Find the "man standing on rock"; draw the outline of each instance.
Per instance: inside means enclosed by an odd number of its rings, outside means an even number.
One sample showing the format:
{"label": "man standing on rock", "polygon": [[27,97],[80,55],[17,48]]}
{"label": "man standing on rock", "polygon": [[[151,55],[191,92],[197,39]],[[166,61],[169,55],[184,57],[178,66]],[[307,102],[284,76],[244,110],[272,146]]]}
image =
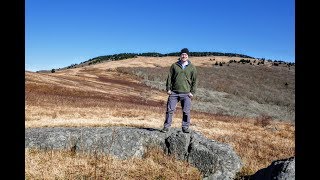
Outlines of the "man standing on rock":
{"label": "man standing on rock", "polygon": [[196,91],[197,85],[197,72],[196,67],[192,64],[188,58],[189,54],[189,50],[187,48],[183,48],[180,53],[180,57],[179,60],[171,65],[168,76],[167,75],[166,86],[167,93],[169,96],[167,102],[166,115],[163,129],[160,131],[164,132],[168,132],[171,125],[174,112],[177,104],[180,100],[183,113],[182,122],[182,130],[185,134],[190,132],[189,125],[190,127],[190,121],[191,99],[194,95]]}

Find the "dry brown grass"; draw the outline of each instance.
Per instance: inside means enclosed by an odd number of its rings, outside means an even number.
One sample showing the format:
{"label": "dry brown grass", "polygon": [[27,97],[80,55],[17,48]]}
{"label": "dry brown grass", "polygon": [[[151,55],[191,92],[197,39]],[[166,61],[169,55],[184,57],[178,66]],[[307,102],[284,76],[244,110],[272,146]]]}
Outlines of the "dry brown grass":
{"label": "dry brown grass", "polygon": [[186,162],[178,161],[173,157],[165,155],[160,149],[154,148],[149,148],[142,159],[138,158],[133,158],[125,160],[120,160],[111,156],[108,156],[100,154],[89,155],[87,154],[73,153],[69,151],[56,150],[44,151],[28,149],[25,150],[26,158],[25,157],[26,170],[26,174],[25,172],[26,179],[74,179],[121,179],[125,180],[138,179],[191,179],[201,179],[201,174],[197,168],[191,166]]}
{"label": "dry brown grass", "polygon": [[[166,93],[160,90],[150,88],[135,77],[127,73],[116,72],[115,67],[168,67],[177,57],[164,57],[160,58],[137,58],[113,62],[98,64],[81,68],[71,69],[47,74],[26,72],[25,92],[25,110],[26,114],[25,123],[26,128],[33,127],[71,126],[75,127],[88,126],[122,126],[141,127],[161,129],[163,125],[165,113]],[[295,156],[295,127],[293,123],[270,120],[268,116],[262,115],[258,118],[247,118],[201,112],[192,110],[191,128],[202,133],[208,138],[230,144],[241,158],[244,164],[241,175],[249,175],[267,166],[274,160]],[[135,159],[123,161],[104,156],[100,158],[102,163],[96,163],[96,176],[105,175],[110,178],[139,179],[146,177],[153,179],[167,179],[160,175],[169,174],[177,179],[197,179],[198,173],[191,169],[184,169],[186,165],[174,160],[170,161],[171,165],[162,163],[170,160],[155,160],[160,157],[150,157],[157,153],[153,152],[148,154],[146,158],[141,160]],[[70,156],[64,152],[42,152],[38,151],[26,152],[26,176],[32,179],[49,179],[53,177],[59,178],[94,177],[91,156],[80,155]],[[173,127],[181,127],[181,110],[179,104],[173,120]],[[209,58],[200,58],[195,62],[200,66],[210,66]],[[105,162],[105,158],[110,161],[106,169]],[[183,169],[178,169],[179,165]],[[163,171],[167,173],[158,173]]]}

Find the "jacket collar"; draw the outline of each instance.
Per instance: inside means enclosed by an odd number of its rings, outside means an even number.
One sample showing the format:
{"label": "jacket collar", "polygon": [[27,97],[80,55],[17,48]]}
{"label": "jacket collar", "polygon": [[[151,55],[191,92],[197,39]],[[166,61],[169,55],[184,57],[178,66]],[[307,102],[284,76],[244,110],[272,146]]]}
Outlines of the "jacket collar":
{"label": "jacket collar", "polygon": [[[176,62],[181,68],[182,66],[182,62],[179,58],[178,61]],[[189,60],[186,61],[188,62],[187,66],[191,64],[191,61]]]}

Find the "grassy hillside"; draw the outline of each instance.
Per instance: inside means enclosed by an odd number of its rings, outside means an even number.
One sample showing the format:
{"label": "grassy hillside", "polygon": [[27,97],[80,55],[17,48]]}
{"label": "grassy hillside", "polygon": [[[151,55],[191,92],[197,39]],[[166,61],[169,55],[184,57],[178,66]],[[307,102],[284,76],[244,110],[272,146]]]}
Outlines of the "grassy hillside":
{"label": "grassy hillside", "polygon": [[[295,67],[282,63],[275,66],[273,62],[264,62],[264,64],[259,64],[260,60],[253,60],[243,63],[239,60],[235,62],[231,60],[212,60],[216,58],[202,58],[209,59],[209,63],[204,66],[198,66],[199,80],[198,91],[194,99],[193,108],[198,111],[219,114],[243,117],[252,117],[256,118],[260,116],[268,116],[275,120],[283,120],[295,122]],[[161,90],[165,90],[165,82],[168,71],[168,67],[163,67],[157,66],[155,67],[119,67],[116,69],[118,72],[130,74],[137,76],[148,86]],[[191,62],[197,63],[198,58]]]}
{"label": "grassy hillside", "polygon": [[[282,63],[276,65],[272,62],[257,60],[250,58],[243,59],[250,60],[251,64],[241,61],[242,57],[211,56],[207,57],[190,57],[191,61],[197,66],[199,73],[199,89],[193,101],[191,125],[191,129],[198,131],[208,138],[230,144],[245,163],[241,173],[247,175],[267,166],[274,160],[294,156],[294,137],[295,131],[294,118],[295,66]],[[178,56],[169,56],[165,57],[139,57],[118,61],[113,61],[75,68],[57,71],[53,73],[41,73],[25,72],[26,127],[85,126],[129,126],[161,129],[163,125],[167,96],[164,90],[164,80],[170,65],[177,60]],[[65,173],[65,177],[71,177],[70,173],[76,173],[77,177],[92,177],[96,169],[91,167],[99,167],[101,162],[93,161],[94,157],[81,156],[82,167],[87,170],[81,172],[75,171],[75,167],[79,166],[80,162],[73,164],[69,162],[75,157],[63,152],[40,152],[28,150],[26,154],[26,174],[32,178],[46,178],[47,169],[57,169],[55,159],[66,159],[59,171]],[[142,172],[137,174],[123,169],[115,169],[119,163],[124,164],[129,162],[103,161],[104,166],[98,172],[122,172],[113,176],[109,174],[109,179],[116,179],[120,177],[124,179],[138,179],[143,173],[153,180],[160,175],[149,170],[151,166],[160,171],[170,171],[169,175],[187,171],[191,173],[180,177],[186,179],[197,174],[193,169],[182,170],[169,165],[173,161],[158,159],[164,155],[159,154],[146,159],[144,167],[140,161],[129,160],[133,167],[137,167]],[[179,105],[173,120],[173,127],[181,127],[181,109]],[[57,174],[53,176],[60,178]]]}

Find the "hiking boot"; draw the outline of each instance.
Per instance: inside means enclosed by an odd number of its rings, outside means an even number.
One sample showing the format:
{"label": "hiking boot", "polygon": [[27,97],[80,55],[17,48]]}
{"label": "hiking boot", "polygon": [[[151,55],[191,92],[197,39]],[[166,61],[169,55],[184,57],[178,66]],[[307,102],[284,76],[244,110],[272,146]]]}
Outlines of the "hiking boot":
{"label": "hiking boot", "polygon": [[182,131],[185,133],[190,133],[190,132],[189,128],[185,127],[182,127]]}
{"label": "hiking boot", "polygon": [[164,133],[165,133],[169,131],[169,128],[165,127],[160,131]]}

